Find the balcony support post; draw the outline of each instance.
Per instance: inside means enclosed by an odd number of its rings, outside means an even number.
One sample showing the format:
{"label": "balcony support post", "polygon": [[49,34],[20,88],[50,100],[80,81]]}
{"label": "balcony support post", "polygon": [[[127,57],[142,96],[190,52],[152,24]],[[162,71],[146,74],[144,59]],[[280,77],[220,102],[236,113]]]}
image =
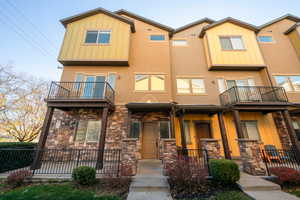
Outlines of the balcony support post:
{"label": "balcony support post", "polygon": [[299,145],[295,130],[294,129],[292,124],[292,120],[291,118],[288,110],[286,110],[282,111],[282,112],[286,127],[288,131],[289,136],[294,149],[296,152],[296,156],[299,161],[300,159],[300,145]]}
{"label": "balcony support post", "polygon": [[174,123],[174,118],[175,114],[173,106],[171,110],[169,113],[170,120],[170,124],[171,138],[175,138],[175,134]]}
{"label": "balcony support post", "polygon": [[184,121],[184,111],[181,111],[183,112],[179,114],[180,131],[181,133],[181,145],[182,149],[186,149],[187,147],[186,139],[185,136]]}
{"label": "balcony support post", "polygon": [[231,156],[229,147],[228,140],[226,132],[225,123],[224,124],[223,114],[222,112],[218,112],[217,114],[218,116],[218,120],[221,133],[222,141],[224,149],[225,158],[227,159],[231,159]]}
{"label": "balcony support post", "polygon": [[241,124],[240,115],[238,110],[233,110],[233,116],[236,129],[238,137],[239,138],[243,138],[243,130]]}
{"label": "balcony support post", "polygon": [[105,145],[106,133],[108,117],[108,107],[104,107],[106,108],[103,108],[101,120],[102,120],[100,132],[99,142],[97,158],[96,169],[102,169],[103,167],[103,163],[104,153]]}
{"label": "balcony support post", "polygon": [[45,119],[44,120],[42,129],[37,147],[34,160],[31,166],[31,169],[37,169],[41,167],[41,161],[43,150],[45,146],[49,131],[51,122],[52,120],[54,109],[54,107],[48,107],[46,113]]}

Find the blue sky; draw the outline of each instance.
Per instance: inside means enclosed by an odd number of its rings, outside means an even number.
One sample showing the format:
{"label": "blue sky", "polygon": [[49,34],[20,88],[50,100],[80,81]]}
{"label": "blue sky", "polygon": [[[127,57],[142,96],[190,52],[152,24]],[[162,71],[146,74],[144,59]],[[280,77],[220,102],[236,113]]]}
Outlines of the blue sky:
{"label": "blue sky", "polygon": [[60,24],[59,20],[66,17],[99,7],[114,11],[122,8],[159,22],[166,25],[176,28],[204,17],[208,17],[217,20],[229,16],[251,23],[255,25],[260,25],[285,14],[289,13],[300,16],[300,1],[298,0],[207,0],[153,0],[149,1],[143,0],[0,0],[0,64],[5,65],[10,62],[14,67],[15,71],[23,72],[50,80],[58,80],[61,72],[56,66],[61,65],[56,61],[64,33],[64,27]]}

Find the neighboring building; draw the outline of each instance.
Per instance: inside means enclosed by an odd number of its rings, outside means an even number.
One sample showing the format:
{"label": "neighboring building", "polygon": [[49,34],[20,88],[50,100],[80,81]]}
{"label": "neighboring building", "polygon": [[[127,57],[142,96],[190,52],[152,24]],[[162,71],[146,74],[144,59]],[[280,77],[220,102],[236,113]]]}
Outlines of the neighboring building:
{"label": "neighboring building", "polygon": [[[124,10],[112,12],[100,8],[61,20],[66,29],[65,36],[58,59],[64,66],[60,82],[52,83],[47,100],[48,110],[39,144],[41,148],[88,148],[107,149],[122,148],[123,167],[133,174],[135,173],[136,159],[163,159],[174,146],[195,149],[203,147],[202,138],[218,139],[224,156],[228,158],[240,158],[240,151],[237,139],[242,138],[261,141],[262,145],[273,145],[278,149],[294,147],[300,151],[296,133],[300,126],[300,121],[297,117],[300,104],[300,49],[299,26],[300,18],[291,15],[287,15],[259,27],[231,18],[216,21],[206,18],[176,29],[161,24]],[[293,114],[294,122],[289,114]]]}

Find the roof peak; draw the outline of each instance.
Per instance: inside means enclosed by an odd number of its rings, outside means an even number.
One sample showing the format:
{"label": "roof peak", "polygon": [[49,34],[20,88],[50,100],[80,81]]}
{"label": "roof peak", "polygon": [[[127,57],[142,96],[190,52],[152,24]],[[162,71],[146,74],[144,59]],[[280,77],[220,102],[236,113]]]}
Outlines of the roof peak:
{"label": "roof peak", "polygon": [[179,27],[174,30],[174,33],[177,33],[190,28],[194,26],[198,25],[205,22],[210,23],[210,24],[215,22],[216,21],[209,18],[205,17],[203,18],[202,18],[193,22],[187,24],[183,26]]}
{"label": "roof peak", "polygon": [[300,22],[300,18],[297,16],[289,13],[287,14],[286,14],[280,17],[274,19],[270,21],[259,26],[258,25],[259,29],[263,29],[264,28],[280,21],[284,19],[289,19],[296,22]]}

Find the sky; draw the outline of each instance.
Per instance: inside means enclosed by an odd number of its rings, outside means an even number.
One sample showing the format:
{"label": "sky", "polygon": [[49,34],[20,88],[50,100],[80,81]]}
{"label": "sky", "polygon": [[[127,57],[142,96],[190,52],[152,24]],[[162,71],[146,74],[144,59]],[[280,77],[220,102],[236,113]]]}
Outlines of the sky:
{"label": "sky", "polygon": [[48,80],[59,80],[62,69],[60,69],[61,64],[57,62],[58,55],[65,31],[59,20],[76,14],[100,7],[113,11],[120,9],[124,9],[169,26],[176,28],[205,17],[217,20],[230,16],[255,25],[261,25],[273,19],[289,13],[300,17],[300,0],[153,0],[149,1],[143,0],[0,0],[0,65],[12,65],[14,71],[25,73]]}

